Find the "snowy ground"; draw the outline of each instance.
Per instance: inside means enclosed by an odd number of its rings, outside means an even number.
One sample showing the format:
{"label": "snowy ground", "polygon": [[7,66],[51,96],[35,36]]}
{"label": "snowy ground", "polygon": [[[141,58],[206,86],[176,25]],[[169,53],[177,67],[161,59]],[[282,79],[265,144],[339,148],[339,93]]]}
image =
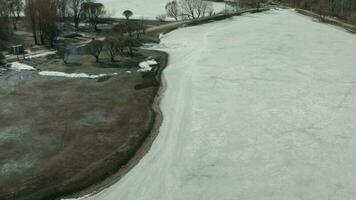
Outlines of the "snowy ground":
{"label": "snowy ground", "polygon": [[[112,17],[116,17],[120,18],[124,17],[122,15],[123,11],[128,10],[126,9],[132,10],[134,14],[133,18],[139,19],[143,17],[143,18],[148,19],[154,19],[158,16],[164,14],[165,14],[165,4],[171,0],[99,0],[97,1],[103,3],[108,12],[108,14]],[[225,4],[223,3],[213,3],[214,9],[215,12],[219,12],[225,9]]]}
{"label": "snowy ground", "polygon": [[163,74],[168,83],[161,106],[164,118],[160,133],[149,152],[134,169],[129,172],[122,180],[98,194],[86,199],[101,200],[195,200],[199,199],[210,200],[326,200],[354,199],[356,195],[356,142],[355,137],[356,123],[356,36],[334,26],[318,23],[307,17],[297,14],[290,10],[282,10],[237,17],[233,19],[189,28],[180,29],[165,36],[159,48],[170,53],[170,64]]}

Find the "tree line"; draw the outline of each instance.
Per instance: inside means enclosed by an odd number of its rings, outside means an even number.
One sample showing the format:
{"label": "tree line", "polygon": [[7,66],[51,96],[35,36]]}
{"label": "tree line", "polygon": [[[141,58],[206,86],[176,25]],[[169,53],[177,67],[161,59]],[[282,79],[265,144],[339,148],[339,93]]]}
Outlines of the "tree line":
{"label": "tree line", "polygon": [[325,16],[334,16],[344,20],[347,20],[352,23],[356,25],[356,0],[283,0],[284,3],[288,3],[291,6],[316,12],[323,18]]}
{"label": "tree line", "polygon": [[103,4],[96,2],[96,0],[0,0],[0,49],[4,49],[9,38],[11,38],[12,33],[18,29],[17,25],[20,20],[24,18],[25,25],[33,34],[34,41],[36,45],[48,45],[53,47],[53,43],[59,32],[58,23],[63,22],[67,19],[71,18],[74,25],[75,29],[79,29],[80,22],[83,21],[89,22],[93,29],[97,32],[97,26],[100,17],[104,16],[106,12],[104,8]]}
{"label": "tree line", "polygon": [[[122,14],[126,19],[123,23],[116,24],[110,31],[107,35],[104,40],[98,40],[94,38],[89,42],[85,46],[85,52],[95,58],[96,63],[99,63],[101,54],[104,52],[106,52],[111,62],[116,62],[115,58],[118,56],[126,57],[127,56],[134,56],[134,47],[140,46],[140,41],[141,37],[144,33],[145,27],[144,29],[143,21],[133,24],[130,20],[130,18],[133,14],[133,12],[129,10],[125,10]],[[67,64],[68,60],[68,55],[70,55],[70,49],[66,48],[61,48],[58,52],[62,58],[64,63]]]}
{"label": "tree line", "polygon": [[194,19],[213,15],[214,13],[212,2],[201,0],[180,0],[178,1],[175,0],[168,2],[165,7],[167,16],[173,18],[177,21],[180,19],[184,20],[187,19]]}

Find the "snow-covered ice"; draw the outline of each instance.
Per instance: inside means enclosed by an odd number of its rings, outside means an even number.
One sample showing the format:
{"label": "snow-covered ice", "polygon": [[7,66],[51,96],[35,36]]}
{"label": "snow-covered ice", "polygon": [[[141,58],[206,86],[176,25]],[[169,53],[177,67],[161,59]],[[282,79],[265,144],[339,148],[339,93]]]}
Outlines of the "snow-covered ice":
{"label": "snow-covered ice", "polygon": [[280,200],[328,200],[356,199],[356,65],[355,61],[356,43],[356,36],[334,26],[316,22],[291,10],[281,10],[241,16],[227,20],[204,25],[180,29],[165,35],[160,46],[170,54],[170,63],[163,74],[167,86],[161,104],[164,119],[159,134],[147,155],[127,174],[118,182],[99,193],[84,199],[101,200]]}
{"label": "snow-covered ice", "polygon": [[[133,18],[140,19],[140,18],[151,19],[155,19],[156,17],[160,15],[165,14],[165,6],[167,2],[172,1],[170,0],[101,0],[97,1],[103,3],[108,12],[108,14],[112,17],[116,17],[120,18],[124,17],[122,15],[123,11],[127,10],[131,10],[134,14]],[[225,9],[225,4],[223,3],[213,3],[213,7],[215,12],[219,12]]]}

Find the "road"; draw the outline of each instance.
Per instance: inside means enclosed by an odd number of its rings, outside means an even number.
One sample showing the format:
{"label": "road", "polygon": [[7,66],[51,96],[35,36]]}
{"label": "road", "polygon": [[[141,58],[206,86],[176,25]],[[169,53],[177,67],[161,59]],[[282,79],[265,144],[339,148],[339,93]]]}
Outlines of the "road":
{"label": "road", "polygon": [[291,10],[274,10],[262,13],[250,14],[204,25],[179,29],[164,36],[160,45],[156,48],[170,53],[170,63],[164,74],[166,88],[161,105],[164,120],[157,138],[148,154],[121,180],[98,194],[82,199],[99,200],[278,200],[328,200],[354,199],[356,195],[356,143],[355,139],[356,121],[356,66],[355,61],[356,37],[341,28],[316,22]]}

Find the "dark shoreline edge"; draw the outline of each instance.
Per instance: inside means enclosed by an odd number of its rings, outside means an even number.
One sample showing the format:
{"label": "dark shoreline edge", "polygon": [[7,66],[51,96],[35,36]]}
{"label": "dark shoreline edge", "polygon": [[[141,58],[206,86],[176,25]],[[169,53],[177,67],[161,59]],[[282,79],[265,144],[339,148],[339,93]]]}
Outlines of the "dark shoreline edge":
{"label": "dark shoreline edge", "polygon": [[356,26],[350,23],[344,21],[337,18],[330,18],[333,16],[327,16],[322,20],[320,20],[320,15],[312,11],[300,9],[301,8],[296,8],[295,11],[300,14],[313,18],[318,19],[319,21],[323,23],[332,25],[337,26],[343,28],[347,31],[351,33],[356,34]]}

